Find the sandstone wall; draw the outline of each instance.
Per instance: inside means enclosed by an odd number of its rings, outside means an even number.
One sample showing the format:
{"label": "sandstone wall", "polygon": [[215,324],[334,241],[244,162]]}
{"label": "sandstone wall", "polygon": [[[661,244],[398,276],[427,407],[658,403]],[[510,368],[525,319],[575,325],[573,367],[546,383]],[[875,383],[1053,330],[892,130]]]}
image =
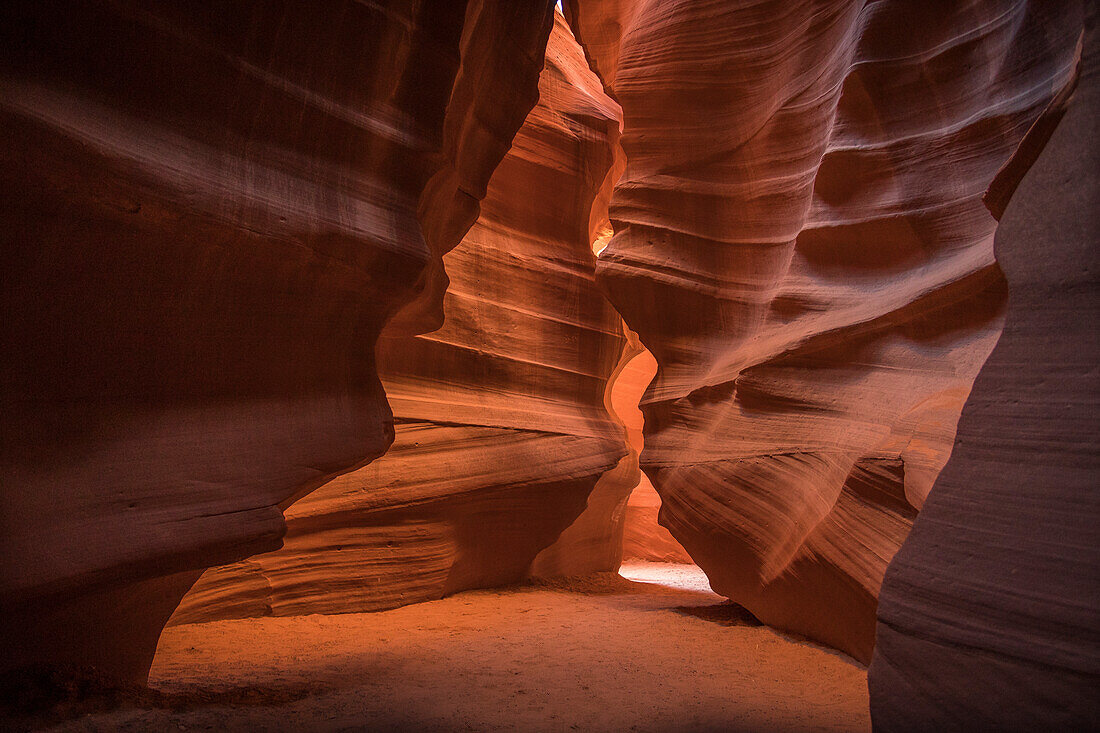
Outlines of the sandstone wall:
{"label": "sandstone wall", "polygon": [[614,192],[610,216],[616,234],[598,261],[598,279],[660,365],[643,402],[647,430],[641,464],[662,496],[661,520],[707,573],[714,587],[769,623],[835,646],[866,662],[872,652],[878,591],[885,571],[951,451],[956,422],[973,380],[1000,332],[1007,293],[991,249],[995,222],[981,204],[981,195],[1035,118],[1069,77],[1080,20],[1079,3],[1014,0],[962,2],[772,2],[581,0],[569,3],[571,22],[594,67],[623,108],[626,169]]}
{"label": "sandstone wall", "polygon": [[6,2],[0,11],[0,116],[0,230],[6,262],[0,301],[0,437],[0,657],[3,668],[32,663],[90,666],[143,681],[162,625],[202,569],[279,547],[285,506],[313,488],[384,453],[392,438],[392,419],[376,374],[374,344],[385,321],[419,292],[428,321],[441,294],[438,259],[476,217],[476,202],[534,100],[554,3],[493,0],[360,3],[338,0],[308,3],[38,0]]}
{"label": "sandstone wall", "polygon": [[[646,475],[639,471],[637,482],[619,511],[612,526],[621,536],[620,557],[625,560],[642,560],[660,562],[693,563],[689,555],[658,521],[660,498]],[[614,382],[613,401],[616,413],[625,424],[632,449],[638,454],[643,449],[643,416],[638,403],[655,374],[657,366],[653,356],[647,351],[642,350],[630,359]],[[637,336],[631,332],[632,338],[636,340]]]}
{"label": "sandstone wall", "polygon": [[637,478],[636,454],[628,455],[623,429],[608,412],[606,385],[619,366],[625,343],[620,318],[595,286],[593,244],[613,179],[620,110],[605,94],[560,16],[547,48],[538,101],[491,180],[478,221],[445,261],[450,284],[445,300],[446,321],[441,330],[412,339],[384,338],[379,345],[379,370],[395,416],[397,439],[389,454],[370,465],[332,481],[286,510],[288,530],[283,549],[208,572],[189,594],[174,619],[177,623],[235,616],[376,610],[436,598],[459,590],[505,584],[524,579],[537,554],[552,544],[592,501],[591,514],[560,544],[541,558],[536,573],[573,572],[594,562],[606,570],[619,564],[610,515]]}
{"label": "sandstone wall", "polygon": [[1100,106],[1100,47],[1093,4],[1085,42],[1079,83],[1073,96],[1054,105],[1032,131],[991,191],[991,209],[1002,212],[994,251],[1008,281],[1009,297],[1004,333],[977,378],[959,422],[956,446],[910,535],[887,571],[878,612],[877,645],[869,673],[871,711],[876,731],[1093,730],[1100,728],[1100,493],[1096,484],[1100,468],[1100,389],[1098,385],[1100,302],[1100,187],[1097,183]]}

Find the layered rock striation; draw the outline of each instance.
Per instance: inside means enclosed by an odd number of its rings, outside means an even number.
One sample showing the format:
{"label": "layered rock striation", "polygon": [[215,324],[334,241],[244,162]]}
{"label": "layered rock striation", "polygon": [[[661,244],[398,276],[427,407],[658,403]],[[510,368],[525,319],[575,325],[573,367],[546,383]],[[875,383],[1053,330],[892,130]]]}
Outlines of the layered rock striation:
{"label": "layered rock striation", "polygon": [[659,365],[643,403],[646,436],[641,465],[662,496],[661,520],[708,574],[715,590],[743,604],[764,621],[832,645],[866,662],[872,653],[878,592],[887,563],[901,544],[951,450],[956,422],[973,380],[1001,330],[1007,290],[991,249],[995,222],[982,205],[981,195],[1030,125],[1070,76],[1081,8],[1073,2],[661,2],[582,0],[569,3],[570,20],[595,70],[623,108],[626,171],[614,191],[610,216],[616,234],[599,258],[598,279]]}
{"label": "layered rock striation", "polygon": [[1100,494],[1097,489],[1100,472],[1100,389],[1096,380],[1100,353],[1095,326],[1100,320],[1100,188],[1097,183],[1100,100],[1100,47],[1093,5],[1076,92],[1056,102],[1031,131],[990,192],[991,210],[1002,212],[994,249],[1008,282],[1009,298],[1003,334],[978,376],[959,422],[956,446],[911,533],[887,570],[879,605],[876,649],[869,671],[871,714],[877,731],[1056,730],[1100,729]]}
{"label": "layered rock striation", "polygon": [[0,11],[0,108],[5,134],[0,146],[0,229],[6,261],[0,300],[0,484],[0,658],[4,669],[29,664],[90,666],[132,680],[144,680],[162,625],[201,570],[278,547],[284,528],[282,509],[309,490],[384,453],[392,438],[392,419],[376,372],[374,345],[387,319],[420,292],[422,320],[441,296],[437,260],[475,218],[478,198],[533,103],[553,11],[552,2],[321,2],[305,4],[39,0],[5,3]]}
{"label": "layered rock striation", "polygon": [[615,173],[620,112],[591,71],[563,19],[559,18],[551,36],[539,88],[540,97],[493,176],[476,224],[445,260],[450,286],[445,298],[446,322],[439,331],[414,338],[383,338],[378,349],[379,370],[396,419],[396,441],[390,453],[366,467],[335,479],[286,510],[288,530],[282,549],[208,572],[187,596],[174,623],[239,616],[368,611],[433,599],[462,589],[500,585],[524,579],[535,560],[591,504],[587,517],[538,561],[537,574],[571,572],[595,562],[604,570],[619,564],[610,516],[637,479],[637,454],[628,454],[623,428],[609,413],[608,384],[623,360],[625,342],[621,319],[595,286],[594,242]]}

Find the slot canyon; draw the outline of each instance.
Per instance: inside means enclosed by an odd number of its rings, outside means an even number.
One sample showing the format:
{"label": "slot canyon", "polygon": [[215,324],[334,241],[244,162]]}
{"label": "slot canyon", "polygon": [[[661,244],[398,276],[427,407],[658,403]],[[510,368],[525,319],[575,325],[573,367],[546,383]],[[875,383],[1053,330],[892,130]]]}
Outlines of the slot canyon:
{"label": "slot canyon", "polygon": [[0,730],[221,731],[1100,731],[1100,128],[1100,5],[1088,0],[11,0],[0,4],[0,214],[4,275],[0,296]]}

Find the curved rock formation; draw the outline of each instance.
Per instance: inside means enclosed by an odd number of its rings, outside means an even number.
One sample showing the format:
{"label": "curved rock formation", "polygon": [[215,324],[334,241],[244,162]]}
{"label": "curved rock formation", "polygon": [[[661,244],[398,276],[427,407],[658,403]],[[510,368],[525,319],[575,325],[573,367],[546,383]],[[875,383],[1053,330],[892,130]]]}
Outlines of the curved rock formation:
{"label": "curved rock formation", "polygon": [[[660,499],[646,475],[638,471],[636,484],[630,492],[624,505],[619,508],[612,521],[605,520],[611,530],[622,535],[618,555],[624,560],[644,560],[662,562],[693,563],[689,555],[658,521]],[[628,362],[615,380],[612,397],[616,413],[625,424],[632,450],[639,454],[643,447],[643,416],[638,406],[639,401],[655,375],[657,366],[651,354],[638,344],[639,353]],[[631,332],[632,339],[636,341],[637,336]]]}
{"label": "curved rock formation", "polygon": [[[640,418],[637,405],[643,391],[630,381],[631,364],[641,348],[637,335],[622,325],[626,340],[616,369],[609,377],[605,394],[605,405],[611,415],[625,432],[625,443],[618,446],[627,452],[615,466],[600,477],[588,497],[584,511],[570,524],[551,546],[540,552],[530,567],[529,576],[537,578],[581,576],[603,572],[617,572],[623,559],[623,538],[627,500],[641,476],[639,466],[640,426],[632,424],[633,412]],[[613,171],[612,180],[621,173],[621,168]],[[606,213],[607,201],[605,197],[602,210]],[[605,193],[610,193],[610,180]]]}
{"label": "curved rock formation", "polygon": [[715,590],[739,602],[767,623],[804,634],[868,661],[873,645],[876,601],[882,576],[951,450],[955,425],[970,385],[1000,331],[1006,288],[991,253],[994,223],[980,197],[1027,128],[1069,76],[1080,11],[1075,3],[983,0],[974,2],[667,2],[580,0],[569,3],[572,24],[596,71],[623,107],[626,171],[615,190],[610,215],[616,234],[600,258],[597,276],[626,320],[657,359],[659,371],[643,402],[647,428],[641,464],[663,497],[661,520],[708,574]]}
{"label": "curved rock formation", "polygon": [[[619,107],[605,95],[564,22],[559,18],[547,48],[539,99],[492,178],[477,224],[445,259],[451,283],[445,299],[446,323],[440,331],[412,339],[383,338],[379,347],[379,370],[397,422],[396,444],[384,458],[327,484],[286,510],[288,530],[283,549],[208,572],[184,601],[173,623],[239,616],[376,610],[436,598],[463,589],[521,581],[535,558],[580,515],[595,485],[594,508],[624,497],[637,478],[636,456],[609,472],[627,453],[621,426],[607,412],[604,393],[624,347],[621,320],[594,284],[595,259],[591,248],[613,178],[619,128]],[[583,558],[613,555],[606,523],[592,522],[540,561],[538,573],[565,572]]]}
{"label": "curved rock formation", "polygon": [[637,560],[686,564],[694,564],[694,561],[683,547],[660,522],[659,515],[662,503],[659,495],[647,476],[643,473],[638,484],[631,493],[626,504],[623,522],[623,560]]}
{"label": "curved rock formation", "polygon": [[869,672],[871,709],[876,731],[1100,730],[1100,511],[1100,435],[1097,324],[1100,320],[1100,186],[1096,183],[1100,164],[1100,47],[1093,4],[1076,93],[1066,102],[1055,105],[1030,133],[991,191],[994,211],[1011,195],[996,232],[995,253],[1010,286],[1004,333],[978,376],[959,422],[956,446],[910,535],[886,573],[879,609],[878,642]]}
{"label": "curved rock formation", "polygon": [[0,460],[0,657],[3,669],[30,663],[95,666],[128,679],[144,680],[160,628],[201,569],[276,548],[284,529],[281,508],[312,488],[383,453],[392,439],[392,420],[374,368],[374,342],[387,319],[420,289],[426,301],[439,300],[422,274],[476,216],[476,200],[533,103],[553,2],[395,2],[235,3],[35,0],[4,3],[0,15],[0,113],[3,119],[0,221],[6,262],[0,321],[2,456]]}

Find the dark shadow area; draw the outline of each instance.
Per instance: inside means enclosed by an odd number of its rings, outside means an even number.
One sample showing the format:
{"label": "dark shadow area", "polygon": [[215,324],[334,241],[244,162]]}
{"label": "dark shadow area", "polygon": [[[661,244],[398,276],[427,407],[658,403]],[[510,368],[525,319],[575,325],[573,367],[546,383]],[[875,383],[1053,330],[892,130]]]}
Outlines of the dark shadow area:
{"label": "dark shadow area", "polygon": [[[767,626],[744,607],[732,601],[727,601],[722,603],[696,606],[681,606],[669,609],[679,614],[693,617],[727,627],[758,627]],[[802,635],[773,628],[775,634],[793,643],[817,649],[861,670],[866,670],[867,666],[845,653],[814,641]]]}
{"label": "dark shadow area", "polygon": [[670,609],[682,615],[690,616],[714,623],[722,626],[735,627],[739,626],[756,627],[763,625],[753,614],[742,606],[732,601],[722,603],[698,606],[681,606]]}
{"label": "dark shadow area", "polygon": [[140,685],[122,683],[93,669],[24,668],[0,674],[0,720],[5,730],[34,730],[90,714],[110,712],[122,708],[185,710],[214,705],[251,707],[287,704],[326,692],[329,688],[314,684],[258,687],[254,686],[188,686],[177,692],[168,693]]}

